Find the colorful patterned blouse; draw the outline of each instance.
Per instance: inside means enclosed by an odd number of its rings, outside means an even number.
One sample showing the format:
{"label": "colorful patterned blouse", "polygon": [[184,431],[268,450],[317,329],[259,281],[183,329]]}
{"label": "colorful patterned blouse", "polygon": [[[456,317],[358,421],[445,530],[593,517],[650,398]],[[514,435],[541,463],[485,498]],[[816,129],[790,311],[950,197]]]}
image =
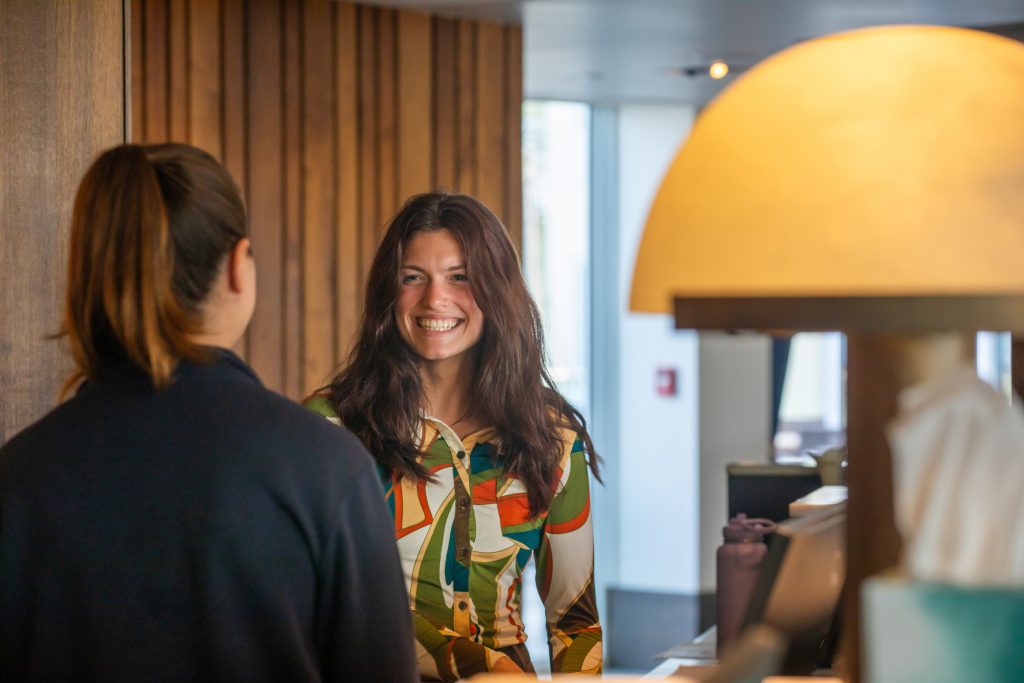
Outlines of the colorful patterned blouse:
{"label": "colorful patterned blouse", "polygon": [[[410,596],[421,673],[425,678],[452,681],[491,669],[498,660],[509,655],[520,665],[524,662],[526,635],[520,613],[521,575],[528,561],[536,552],[537,586],[545,607],[552,671],[598,673],[602,663],[602,632],[598,618],[593,579],[593,540],[588,471],[580,441],[572,431],[564,429],[558,488],[547,513],[531,519],[525,486],[491,460],[498,441],[493,429],[481,429],[461,439],[444,423],[428,416],[423,423],[423,465],[436,476],[431,483],[385,477],[385,496],[394,516],[397,541]],[[336,422],[337,418],[325,397],[312,397],[306,405]]]}

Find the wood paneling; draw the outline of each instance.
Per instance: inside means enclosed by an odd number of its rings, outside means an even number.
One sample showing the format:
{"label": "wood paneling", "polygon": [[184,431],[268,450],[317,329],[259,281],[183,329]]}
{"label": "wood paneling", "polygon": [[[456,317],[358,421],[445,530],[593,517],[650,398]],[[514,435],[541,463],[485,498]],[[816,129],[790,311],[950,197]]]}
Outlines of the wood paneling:
{"label": "wood paneling", "polygon": [[521,182],[507,182],[508,178],[522,178],[522,143],[521,139],[523,90],[523,52],[522,31],[517,28],[505,26],[505,51],[504,64],[506,71],[506,84],[503,107],[505,118],[505,144],[504,157],[506,165],[504,186],[506,191],[504,221],[514,240],[521,250],[522,246],[522,216],[523,202]]}
{"label": "wood paneling", "polygon": [[[474,125],[476,132],[476,159],[487,159],[502,160],[504,155],[504,112],[505,72],[503,64],[504,56],[504,33],[500,25],[484,24],[476,28],[475,69],[475,100],[473,105]],[[503,183],[505,163],[477,163],[474,167],[476,193],[480,200],[500,216],[504,211],[504,192]]]}
{"label": "wood paneling", "polygon": [[273,387],[283,387],[284,309],[282,298],[273,294],[284,291],[282,272],[282,226],[285,220],[284,169],[282,144],[284,125],[282,107],[259,106],[261,102],[282,102],[283,87],[281,9],[275,0],[250,0],[245,30],[248,39],[244,62],[248,65],[243,96],[246,102],[247,126],[237,126],[244,130],[247,152],[245,172],[247,184],[260,190],[247,194],[251,234],[258,274],[258,293],[255,312],[248,331],[249,350],[248,361],[259,369],[264,382]]}
{"label": "wood paneling", "polygon": [[388,219],[408,196],[437,188],[476,194],[500,216],[518,242],[521,218],[520,108],[522,99],[522,39],[519,27],[439,18],[420,13],[317,0],[131,0],[133,56],[132,100],[135,104],[132,139],[143,143],[175,139],[204,147],[224,162],[246,194],[259,277],[257,310],[242,350],[267,385],[297,399],[321,385],[345,358],[357,326],[366,272]]}
{"label": "wood paneling", "polygon": [[395,12],[391,10],[380,10],[377,23],[377,72],[375,80],[375,88],[377,103],[377,170],[378,176],[376,198],[377,202],[375,223],[377,227],[375,243],[383,236],[385,222],[401,203],[397,195],[396,172],[396,134],[395,115],[396,111],[395,36],[396,29]]}
{"label": "wood paneling", "polygon": [[190,104],[188,85],[189,61],[191,52],[188,40],[192,33],[186,29],[190,21],[188,0],[171,0],[168,4],[166,34],[168,67],[166,76],[167,80],[167,140],[183,140],[189,137]]}
{"label": "wood paneling", "polygon": [[456,184],[453,189],[460,192],[475,195],[477,191],[476,181],[477,153],[476,119],[475,113],[477,80],[476,64],[477,25],[461,19],[456,25],[456,83],[455,88],[456,100],[455,119],[456,143]]}
{"label": "wood paneling", "polygon": [[420,103],[430,102],[434,85],[431,65],[432,55],[432,37],[431,24],[429,16],[405,12],[398,16],[398,84],[397,88],[398,124],[398,198],[405,198],[431,185],[431,174],[433,167],[432,151],[433,107],[421,108]]}
{"label": "wood paneling", "polygon": [[142,69],[144,94],[143,124],[132,131],[133,137],[151,142],[162,142],[169,138],[169,118],[173,109],[168,100],[169,80],[172,73],[176,73],[173,68],[168,43],[170,15],[170,3],[165,0],[143,0],[132,4],[132,20],[142,22],[143,47],[142,51],[144,62]]}
{"label": "wood paneling", "polygon": [[337,232],[336,313],[335,323],[339,359],[346,356],[353,340],[358,322],[363,276],[361,262],[359,226],[359,138],[359,102],[353,94],[358,92],[358,33],[356,7],[350,4],[337,4],[335,8],[335,23],[337,34],[335,55],[338,161],[335,228]]}
{"label": "wood paneling", "polygon": [[359,36],[358,59],[359,149],[360,182],[358,222],[356,229],[359,234],[360,254],[360,282],[365,282],[366,270],[370,264],[377,241],[376,235],[378,230],[377,197],[379,193],[378,176],[378,147],[377,72],[376,63],[378,54],[376,46],[378,11],[367,7],[360,7],[358,13],[358,28]]}
{"label": "wood paneling", "polygon": [[433,73],[435,77],[433,81],[433,132],[434,182],[437,187],[447,189],[455,188],[457,182],[456,176],[458,147],[456,138],[458,103],[456,95],[456,80],[453,76],[457,70],[456,51],[457,24],[454,20],[434,20],[433,41]]}
{"label": "wood paneling", "polygon": [[[264,292],[262,296],[281,299],[283,309],[282,381],[277,389],[294,398],[301,396],[304,391],[302,375],[304,342],[301,309],[303,296],[300,258],[301,238],[303,170],[300,162],[303,139],[301,123],[301,96],[304,85],[301,80],[301,7],[296,2],[286,2],[283,9],[284,43],[284,95],[282,103],[284,122],[283,150],[284,160],[285,213],[284,217],[281,258],[279,266],[282,270],[283,288],[277,292]],[[256,371],[262,374],[264,369],[257,366]]]}
{"label": "wood paneling", "polygon": [[335,171],[335,149],[332,11],[329,0],[310,0],[303,5],[302,82],[319,86],[303,88],[302,129],[305,133],[302,147],[303,169],[302,258],[301,267],[303,284],[302,317],[304,346],[303,363],[303,386],[311,389],[323,384],[326,372],[334,365],[336,356],[334,314],[335,233],[334,227]]}
{"label": "wood paneling", "polygon": [[145,2],[136,2],[131,5],[132,16],[128,17],[130,37],[130,61],[129,65],[130,75],[130,117],[126,131],[126,135],[130,138],[134,135],[143,135],[145,130],[145,97],[146,93],[145,82],[145,48],[147,43],[143,33],[146,22],[144,18]]}
{"label": "wood paneling", "polygon": [[75,3],[42,0],[33,2],[0,2],[0,130],[4,147],[0,159],[0,445],[55,405],[59,388],[70,371],[70,361],[50,335],[58,331],[62,317],[67,234],[74,194],[81,176],[99,152],[125,139],[124,66],[125,18],[122,0]]}

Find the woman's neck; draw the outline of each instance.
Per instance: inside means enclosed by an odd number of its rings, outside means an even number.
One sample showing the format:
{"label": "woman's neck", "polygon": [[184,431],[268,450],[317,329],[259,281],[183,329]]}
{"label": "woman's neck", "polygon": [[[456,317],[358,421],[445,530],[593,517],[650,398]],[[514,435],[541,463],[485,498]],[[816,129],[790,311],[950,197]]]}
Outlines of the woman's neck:
{"label": "woman's neck", "polygon": [[425,404],[424,408],[427,413],[454,428],[459,427],[471,421],[474,405],[471,399],[472,381],[472,368],[466,367],[466,363],[448,363],[428,362],[421,365],[420,372]]}

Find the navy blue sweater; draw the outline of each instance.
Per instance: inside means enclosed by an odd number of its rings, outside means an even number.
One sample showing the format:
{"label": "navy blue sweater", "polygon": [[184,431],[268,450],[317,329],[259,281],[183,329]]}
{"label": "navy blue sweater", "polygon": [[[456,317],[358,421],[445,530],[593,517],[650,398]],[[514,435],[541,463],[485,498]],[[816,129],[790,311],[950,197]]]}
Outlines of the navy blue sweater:
{"label": "navy blue sweater", "polygon": [[265,388],[247,366],[230,352],[218,351],[218,361],[208,366],[182,362],[169,389],[156,393],[145,376],[129,364],[115,364],[62,405],[0,448],[0,680],[192,681],[418,680],[408,600],[379,478],[371,458],[354,436]]}

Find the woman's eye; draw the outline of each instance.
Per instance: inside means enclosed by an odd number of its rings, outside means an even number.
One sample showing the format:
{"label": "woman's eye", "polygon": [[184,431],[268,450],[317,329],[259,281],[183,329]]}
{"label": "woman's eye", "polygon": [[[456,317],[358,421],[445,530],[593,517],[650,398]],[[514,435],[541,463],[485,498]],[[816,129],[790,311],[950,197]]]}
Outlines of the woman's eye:
{"label": "woman's eye", "polygon": [[453,280],[461,282],[468,282],[468,276],[465,274],[456,274],[452,276]]}
{"label": "woman's eye", "polygon": [[420,280],[421,276],[417,274],[408,274],[403,276],[401,280],[402,284],[411,284],[416,282]]}

